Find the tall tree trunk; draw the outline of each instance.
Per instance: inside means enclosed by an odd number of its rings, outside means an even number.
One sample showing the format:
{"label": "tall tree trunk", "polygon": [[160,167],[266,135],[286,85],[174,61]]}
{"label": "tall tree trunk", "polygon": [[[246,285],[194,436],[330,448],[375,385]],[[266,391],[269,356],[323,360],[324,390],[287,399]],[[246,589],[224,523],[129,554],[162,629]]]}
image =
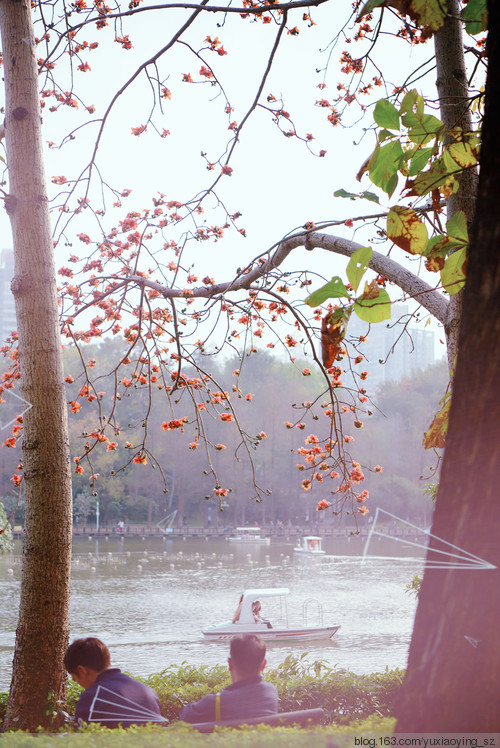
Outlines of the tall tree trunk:
{"label": "tall tree trunk", "polygon": [[426,570],[421,589],[397,725],[398,732],[500,732],[500,697],[498,685],[500,666],[500,641],[498,633],[500,614],[500,503],[497,498],[500,475],[500,415],[498,401],[498,374],[500,367],[500,256],[497,250],[500,240],[500,217],[497,204],[500,191],[500,153],[497,136],[500,126],[500,5],[492,2],[489,7],[490,30],[488,40],[489,66],[476,218],[473,225],[449,428],[432,533],[495,565],[494,569],[470,569]]}
{"label": "tall tree trunk", "polygon": [[59,330],[55,265],[42,154],[41,124],[36,53],[29,0],[1,0],[0,5],[0,24],[4,62],[6,105],[5,125],[10,194],[6,202],[12,225],[16,272],[12,282],[18,326],[22,395],[33,406],[24,416],[23,453],[26,514],[21,599],[11,686],[4,729],[20,728],[33,730],[39,725],[51,725],[54,703],[64,698],[67,679],[62,662],[69,631],[69,595],[72,519],[71,473],[61,345]]}
{"label": "tall tree trunk", "polygon": [[[465,132],[472,132],[473,126],[469,105],[469,88],[465,63],[462,24],[458,0],[447,0],[448,12],[444,25],[435,35],[434,40],[437,78],[436,83],[440,108],[441,119],[448,130],[458,126]],[[464,212],[470,230],[474,215],[477,178],[476,170],[466,170],[459,176],[460,190],[448,200],[447,210],[449,219],[460,210]],[[452,371],[457,353],[459,329],[462,304],[462,292],[450,297],[450,303],[448,309],[448,318],[445,324],[445,330],[447,342],[447,354],[449,370]]]}

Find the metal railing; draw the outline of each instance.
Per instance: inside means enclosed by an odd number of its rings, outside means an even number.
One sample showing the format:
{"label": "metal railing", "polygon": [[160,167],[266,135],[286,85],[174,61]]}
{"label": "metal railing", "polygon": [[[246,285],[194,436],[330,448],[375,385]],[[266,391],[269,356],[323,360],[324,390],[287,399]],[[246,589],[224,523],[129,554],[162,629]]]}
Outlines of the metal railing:
{"label": "metal railing", "polygon": [[[221,527],[185,526],[173,527],[171,532],[165,534],[162,529],[154,525],[132,523],[125,525],[122,530],[115,524],[101,524],[97,532],[95,524],[75,525],[73,529],[73,535],[79,537],[90,536],[94,537],[119,536],[149,537],[153,536],[166,538],[183,536],[188,537],[217,537],[222,538],[227,537],[233,532],[235,528]],[[285,539],[296,538],[310,533],[311,528],[295,526],[261,526],[262,535],[267,535],[277,539],[281,538]],[[326,527],[313,528],[315,533],[325,537],[351,537],[352,528]],[[419,533],[410,529],[397,527],[395,528],[386,528],[385,532],[389,535],[399,537],[417,536],[425,532]],[[23,526],[17,525],[13,528],[13,534],[18,537],[23,535],[24,531]],[[370,528],[362,528],[358,535],[366,538]]]}

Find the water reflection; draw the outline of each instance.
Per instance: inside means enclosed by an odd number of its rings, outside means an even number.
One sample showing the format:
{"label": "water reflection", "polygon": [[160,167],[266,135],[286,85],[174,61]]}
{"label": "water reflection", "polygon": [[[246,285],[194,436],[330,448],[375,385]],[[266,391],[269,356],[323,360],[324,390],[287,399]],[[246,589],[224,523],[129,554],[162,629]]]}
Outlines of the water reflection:
{"label": "water reflection", "polygon": [[[204,641],[200,635],[203,627],[230,619],[242,590],[249,587],[289,587],[291,591],[288,604],[289,624],[301,624],[303,603],[312,597],[321,601],[324,624],[340,624],[341,628],[332,640],[300,643],[268,643],[268,661],[271,666],[279,664],[289,652],[300,653],[307,651],[309,659],[325,659],[328,663],[360,673],[405,666],[415,607],[415,600],[404,593],[404,587],[422,567],[421,559],[368,560],[363,565],[359,557],[346,555],[329,555],[313,564],[293,563],[293,542],[272,542],[270,546],[240,547],[218,539],[134,539],[121,537],[107,540],[79,539],[74,544],[70,617],[72,638],[93,634],[103,639],[111,649],[114,664],[138,675],[145,675],[184,661],[194,665],[225,663],[228,645]],[[0,557],[0,592],[2,603],[0,626],[0,691],[9,685],[20,584],[20,556]],[[324,545],[327,554],[346,552],[337,539],[326,538]],[[266,615],[272,619],[273,611],[266,599]],[[316,623],[312,611],[309,623]]]}

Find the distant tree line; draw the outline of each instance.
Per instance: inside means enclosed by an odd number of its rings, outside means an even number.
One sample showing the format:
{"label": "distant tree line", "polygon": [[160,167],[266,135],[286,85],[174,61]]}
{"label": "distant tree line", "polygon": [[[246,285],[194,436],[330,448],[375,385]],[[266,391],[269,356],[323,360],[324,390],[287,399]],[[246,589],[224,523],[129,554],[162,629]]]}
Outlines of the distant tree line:
{"label": "distant tree line", "polygon": [[[202,442],[191,450],[194,438],[193,424],[165,431],[161,426],[171,418],[159,396],[153,391],[153,407],[148,425],[152,458],[145,464],[130,464],[126,467],[127,450],[123,435],[116,436],[116,448],[92,451],[89,463],[82,459],[83,473],[73,474],[74,522],[94,524],[98,497],[101,523],[110,524],[122,521],[155,524],[176,509],[175,524],[234,526],[249,523],[283,522],[305,526],[319,522],[348,524],[354,520],[345,513],[338,518],[329,511],[316,512],[318,500],[331,497],[327,478],[306,492],[300,484],[305,474],[296,469],[301,460],[297,452],[310,433],[324,436],[330,419],[316,420],[303,411],[302,404],[318,398],[324,386],[318,370],[303,376],[307,361],[295,361],[295,367],[266,352],[259,352],[242,362],[237,358],[212,357],[210,373],[230,394],[241,426],[248,434],[266,434],[256,440],[251,462],[240,445],[241,439],[235,426],[215,419],[208,420],[206,437],[220,448],[213,459],[218,473],[226,476],[235,489],[219,501],[213,494]],[[372,513],[377,505],[405,518],[429,523],[433,504],[423,496],[426,481],[438,482],[434,470],[439,458],[423,449],[422,439],[448,381],[445,361],[408,379],[383,384],[372,397],[371,414],[355,432],[350,454],[366,468],[364,487],[371,493],[367,505]],[[23,522],[23,503],[10,481],[19,460],[19,449],[0,449],[0,493],[8,513],[15,511],[15,523]],[[112,389],[109,372],[118,353],[119,342],[107,341],[98,346],[90,345],[84,349],[88,361],[96,361],[103,400]],[[130,444],[143,427],[141,397],[125,395],[119,403],[118,424],[128,427],[127,438]],[[95,420],[84,404],[78,412],[70,414],[71,455],[80,456]],[[252,497],[252,470],[259,485],[270,490],[269,497],[258,503]],[[70,378],[77,350],[69,348],[65,351],[65,368]],[[72,402],[82,382],[68,382],[68,402]],[[371,473],[375,465],[382,465],[383,473]],[[359,520],[367,523],[370,514]],[[236,378],[239,393],[234,391]]]}

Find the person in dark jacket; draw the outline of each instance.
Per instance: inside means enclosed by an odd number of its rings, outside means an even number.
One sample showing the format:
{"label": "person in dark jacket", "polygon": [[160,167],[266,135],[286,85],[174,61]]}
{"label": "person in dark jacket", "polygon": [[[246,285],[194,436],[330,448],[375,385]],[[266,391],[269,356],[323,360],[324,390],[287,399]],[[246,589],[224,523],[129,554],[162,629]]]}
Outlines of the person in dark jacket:
{"label": "person in dark jacket", "polygon": [[78,726],[83,722],[95,722],[110,728],[166,721],[161,715],[158,696],[152,688],[135,680],[118,669],[111,666],[109,650],[103,642],[93,636],[75,640],[69,647],[64,658],[64,666],[75,682],[85,689],[77,704],[74,720]]}
{"label": "person in dark jacket", "polygon": [[266,664],[266,644],[255,634],[235,636],[231,641],[228,662],[232,683],[219,694],[211,694],[204,697],[199,701],[188,704],[181,711],[180,720],[191,723],[214,722],[233,720],[241,720],[275,714],[278,712],[278,693],[275,686],[264,681],[261,674]]}

